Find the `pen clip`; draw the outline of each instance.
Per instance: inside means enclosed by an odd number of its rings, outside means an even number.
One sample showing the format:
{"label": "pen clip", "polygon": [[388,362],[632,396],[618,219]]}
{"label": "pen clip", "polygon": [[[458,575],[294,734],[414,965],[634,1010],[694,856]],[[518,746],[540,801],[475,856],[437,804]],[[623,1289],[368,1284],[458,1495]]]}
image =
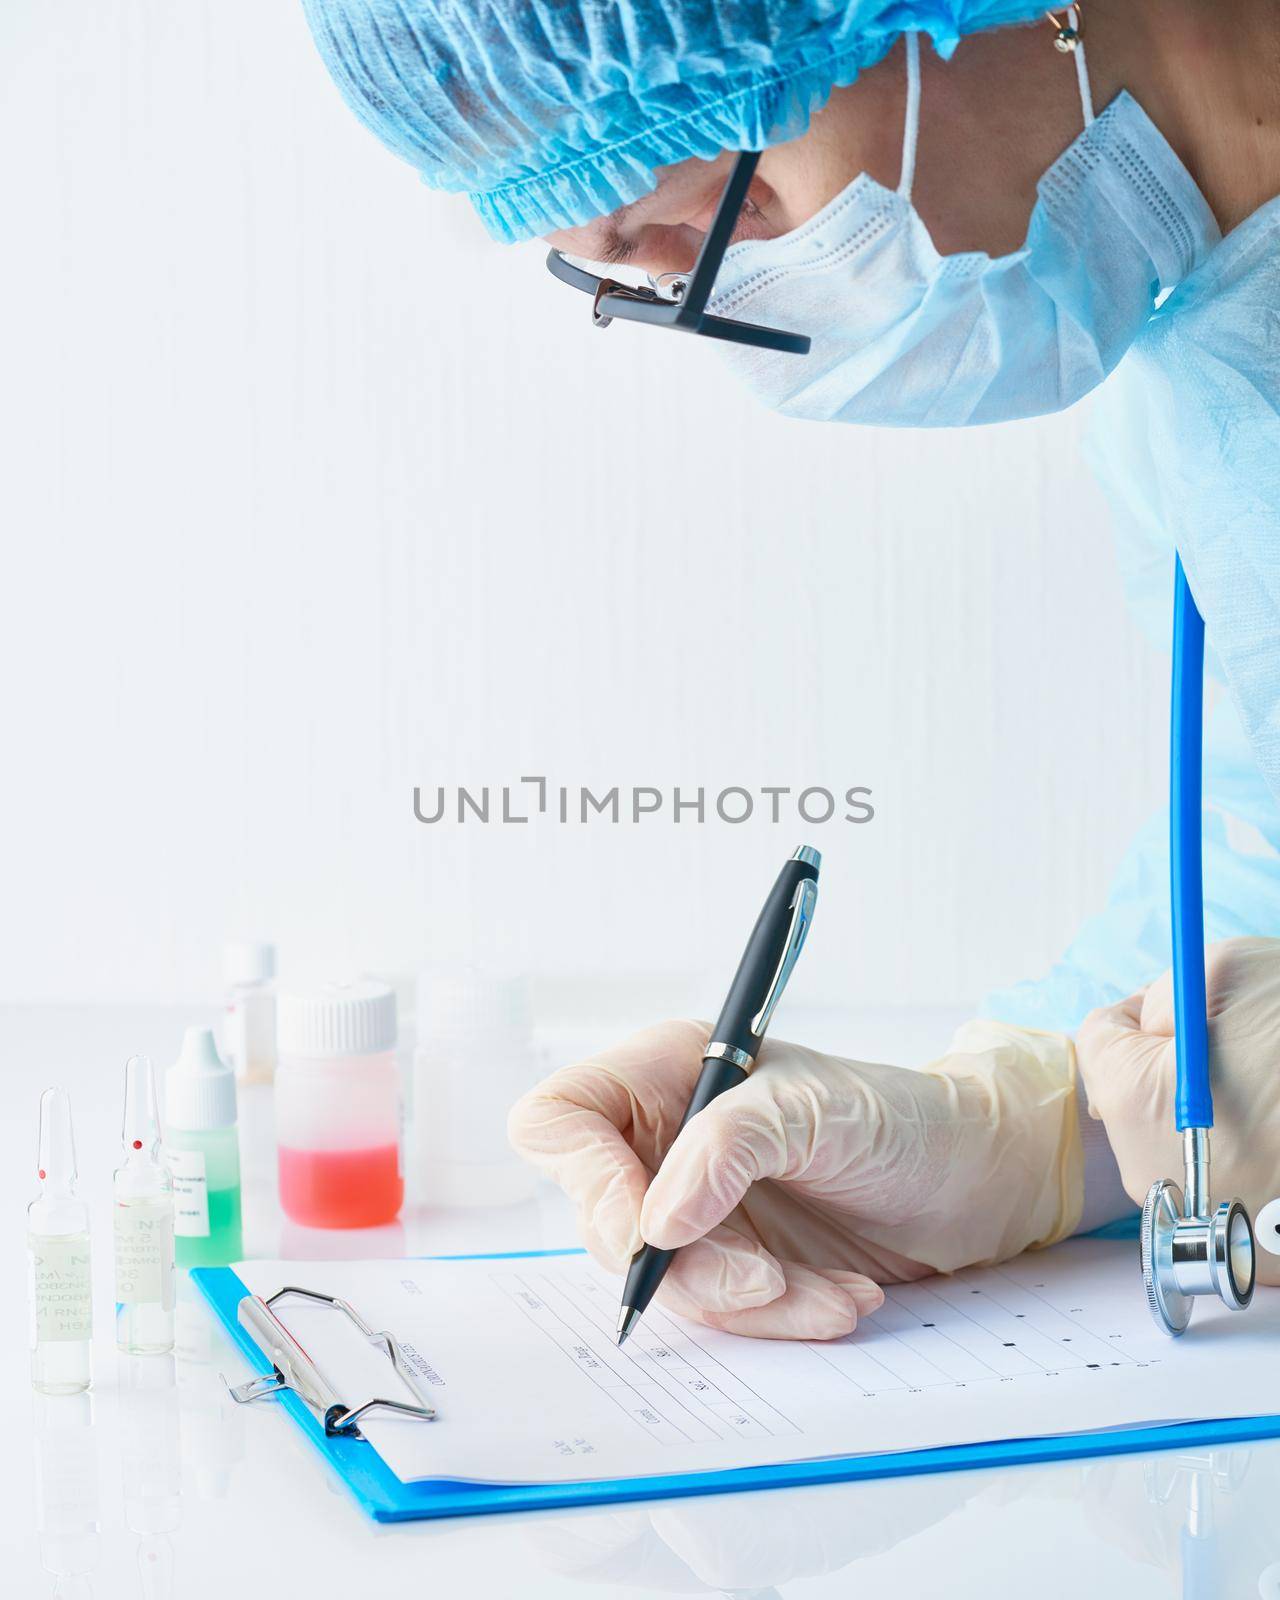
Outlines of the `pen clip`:
{"label": "pen clip", "polygon": [[799,956],[811,922],[817,897],[817,883],[814,878],[805,877],[798,882],[792,901],[792,915],[786,941],[763,1005],[750,1024],[751,1033],[757,1038],[763,1037]]}

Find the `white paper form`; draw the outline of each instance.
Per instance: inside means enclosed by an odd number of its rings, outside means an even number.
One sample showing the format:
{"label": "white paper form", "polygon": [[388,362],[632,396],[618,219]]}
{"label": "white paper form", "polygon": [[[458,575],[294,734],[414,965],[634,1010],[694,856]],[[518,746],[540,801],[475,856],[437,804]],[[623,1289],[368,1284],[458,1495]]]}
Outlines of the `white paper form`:
{"label": "white paper form", "polygon": [[[374,1327],[393,1330],[439,1411],[436,1423],[370,1418],[363,1431],[401,1480],[430,1478],[533,1483],[665,1474],[1204,1418],[1280,1413],[1280,1291],[1260,1290],[1245,1314],[1199,1302],[1190,1332],[1177,1342],[1160,1335],[1150,1322],[1133,1243],[1078,1240],[1003,1265],[889,1288],[884,1307],[844,1340],[807,1344],[737,1338],[688,1323],[654,1307],[621,1351],[613,1341],[620,1285],[583,1257],[451,1261],[245,1262],[236,1269],[250,1290],[267,1296],[288,1282],[347,1298]],[[279,1313],[348,1403],[403,1392],[384,1354],[363,1344],[349,1323],[325,1309],[288,1302]]]}

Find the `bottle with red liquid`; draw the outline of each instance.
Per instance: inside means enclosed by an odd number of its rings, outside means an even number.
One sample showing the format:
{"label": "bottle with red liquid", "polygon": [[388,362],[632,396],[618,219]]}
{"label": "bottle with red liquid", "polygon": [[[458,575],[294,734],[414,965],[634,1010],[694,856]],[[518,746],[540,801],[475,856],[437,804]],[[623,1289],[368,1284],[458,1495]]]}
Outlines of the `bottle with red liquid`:
{"label": "bottle with red liquid", "polygon": [[398,1215],[403,1199],[399,1070],[396,1059],[397,1015],[394,991],[378,980],[361,979],[281,994],[278,1013],[278,1059],[275,1081],[279,1190],[282,1209],[297,1224],[322,1228],[371,1227],[388,1223]]}

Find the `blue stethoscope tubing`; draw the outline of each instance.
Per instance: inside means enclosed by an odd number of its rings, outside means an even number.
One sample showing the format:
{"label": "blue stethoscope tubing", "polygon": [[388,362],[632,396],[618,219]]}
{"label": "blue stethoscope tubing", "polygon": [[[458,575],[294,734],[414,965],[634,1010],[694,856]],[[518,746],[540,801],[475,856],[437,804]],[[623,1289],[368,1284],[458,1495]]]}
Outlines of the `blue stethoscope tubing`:
{"label": "blue stethoscope tubing", "polygon": [[1202,839],[1203,691],[1205,629],[1179,556],[1176,561],[1172,651],[1173,656],[1170,767],[1170,849],[1172,953],[1176,1052],[1176,1127],[1180,1133],[1189,1128],[1210,1128],[1214,1122],[1210,1082],[1206,990]]}
{"label": "blue stethoscope tubing", "polygon": [[1205,629],[1179,558],[1175,569],[1170,764],[1170,870],[1176,1065],[1175,1120],[1183,1145],[1184,1189],[1168,1178],[1155,1179],[1146,1195],[1140,1231],[1140,1251],[1145,1291],[1153,1318],[1164,1333],[1176,1337],[1187,1329],[1196,1297],[1213,1295],[1231,1310],[1242,1310],[1251,1302],[1256,1275],[1252,1224],[1240,1199],[1211,1200],[1209,1133],[1213,1123],[1207,1014],[1202,831],[1203,717]]}

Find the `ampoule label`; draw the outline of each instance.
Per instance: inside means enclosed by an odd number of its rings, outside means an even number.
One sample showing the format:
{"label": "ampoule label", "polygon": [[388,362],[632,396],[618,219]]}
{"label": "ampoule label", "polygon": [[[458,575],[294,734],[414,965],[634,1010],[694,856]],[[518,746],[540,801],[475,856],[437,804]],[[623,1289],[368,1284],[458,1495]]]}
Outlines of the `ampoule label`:
{"label": "ampoule label", "polygon": [[165,1161],[172,1175],[174,1187],[174,1230],[176,1235],[183,1237],[208,1237],[210,1232],[205,1155],[199,1150],[166,1150]]}
{"label": "ampoule label", "polygon": [[116,1203],[114,1209],[116,1300],[118,1304],[158,1304],[170,1310],[174,1302],[173,1277],[174,1265],[174,1209],[171,1197]]}
{"label": "ampoule label", "polygon": [[92,1332],[90,1251],[88,1234],[28,1237],[31,1278],[31,1300],[34,1318],[34,1338],[36,1343],[90,1340]]}

